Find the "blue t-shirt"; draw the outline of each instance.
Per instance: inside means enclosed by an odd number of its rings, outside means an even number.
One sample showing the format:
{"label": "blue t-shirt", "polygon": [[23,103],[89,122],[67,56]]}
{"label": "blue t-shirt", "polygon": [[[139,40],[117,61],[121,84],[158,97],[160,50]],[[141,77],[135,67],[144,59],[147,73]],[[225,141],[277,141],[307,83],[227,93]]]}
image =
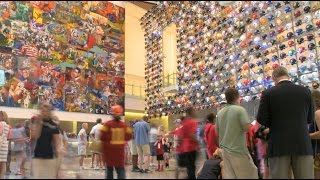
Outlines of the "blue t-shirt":
{"label": "blue t-shirt", "polygon": [[148,123],[144,121],[140,121],[134,124],[134,131],[135,143],[136,145],[140,145],[149,144],[149,135],[150,127]]}

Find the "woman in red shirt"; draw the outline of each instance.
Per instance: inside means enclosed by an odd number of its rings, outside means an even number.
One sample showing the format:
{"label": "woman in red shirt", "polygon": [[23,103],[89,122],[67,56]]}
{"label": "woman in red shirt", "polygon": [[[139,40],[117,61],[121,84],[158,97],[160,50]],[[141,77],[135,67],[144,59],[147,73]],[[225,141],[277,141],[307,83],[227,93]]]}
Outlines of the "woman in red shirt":
{"label": "woman in red shirt", "polygon": [[214,113],[211,113],[207,115],[207,119],[208,123],[205,128],[204,135],[204,140],[206,141],[207,145],[207,155],[210,160],[213,154],[216,150],[218,146],[217,136],[216,131],[216,127],[214,123],[216,116]]}

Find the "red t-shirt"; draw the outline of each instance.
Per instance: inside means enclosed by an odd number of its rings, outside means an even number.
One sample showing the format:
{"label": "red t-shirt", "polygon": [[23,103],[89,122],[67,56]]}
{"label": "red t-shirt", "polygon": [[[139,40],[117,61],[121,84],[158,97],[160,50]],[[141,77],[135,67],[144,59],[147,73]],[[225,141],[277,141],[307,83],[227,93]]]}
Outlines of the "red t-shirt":
{"label": "red t-shirt", "polygon": [[103,125],[101,129],[101,140],[103,143],[104,158],[108,166],[120,167],[124,167],[125,163],[124,156],[125,158],[125,146],[126,142],[132,138],[132,129],[125,124],[125,123],[121,121],[112,120],[103,124]]}
{"label": "red t-shirt", "polygon": [[198,148],[198,144],[197,140],[193,139],[190,135],[192,134],[196,135],[197,131],[197,121],[191,118],[186,118],[186,119],[182,121],[182,135],[183,139],[182,141],[183,151],[184,153],[196,151]]}
{"label": "red t-shirt", "polygon": [[207,132],[206,132],[209,128],[211,125],[212,124],[208,123],[205,125],[204,136],[204,140],[207,144]]}
{"label": "red t-shirt", "polygon": [[249,139],[250,137],[252,139],[253,143],[253,145],[257,144],[257,139],[254,138],[254,135],[256,127],[255,126],[251,126],[250,130],[248,130],[250,131],[246,133],[246,135],[247,147],[251,147],[251,145]]}
{"label": "red t-shirt", "polygon": [[164,144],[162,140],[159,141],[158,139],[156,143],[155,142],[156,154],[159,155],[163,155],[164,153]]}
{"label": "red t-shirt", "polygon": [[212,155],[216,150],[218,146],[216,143],[217,134],[216,133],[216,125],[214,124],[209,124],[209,125],[204,128],[206,128],[204,134],[207,140],[207,150],[208,156],[210,159]]}
{"label": "red t-shirt", "polygon": [[[178,138],[182,138],[182,128],[180,128],[182,127],[178,128],[170,133],[171,134],[172,134],[178,137]],[[175,148],[175,152],[178,154],[183,153],[183,145],[182,147],[181,142],[177,142],[177,144]]]}

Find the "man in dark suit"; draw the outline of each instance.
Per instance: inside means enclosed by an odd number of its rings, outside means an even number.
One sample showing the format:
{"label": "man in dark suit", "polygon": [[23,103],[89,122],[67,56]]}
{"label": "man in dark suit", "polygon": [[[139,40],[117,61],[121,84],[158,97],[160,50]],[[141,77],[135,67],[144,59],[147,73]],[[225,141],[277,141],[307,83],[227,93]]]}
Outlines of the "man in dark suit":
{"label": "man in dark suit", "polygon": [[314,179],[313,156],[312,157],[313,152],[311,142],[308,131],[308,125],[314,121],[314,108],[310,90],[302,86],[296,85],[289,81],[289,77],[287,69],[283,67],[278,67],[273,72],[272,77],[276,85],[262,93],[259,110],[257,117],[257,121],[270,129],[269,136],[268,148],[267,152],[269,160],[271,178],[275,179],[290,179],[289,174],[292,168],[294,179]]}

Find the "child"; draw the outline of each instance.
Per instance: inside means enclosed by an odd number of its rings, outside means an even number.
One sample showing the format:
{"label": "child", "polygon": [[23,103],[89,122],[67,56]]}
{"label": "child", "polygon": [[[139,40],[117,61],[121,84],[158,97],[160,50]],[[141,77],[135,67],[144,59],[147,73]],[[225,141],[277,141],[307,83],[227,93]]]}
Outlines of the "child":
{"label": "child", "polygon": [[164,138],[162,138],[162,135],[158,135],[157,138],[157,140],[154,145],[156,149],[157,158],[158,164],[158,169],[155,171],[163,172],[164,170],[164,143],[165,145],[164,140]]}
{"label": "child", "polygon": [[171,142],[169,142],[169,138],[167,138],[165,139],[164,150],[164,157],[166,169],[169,170],[169,164],[170,156]]}
{"label": "child", "polygon": [[199,170],[197,174],[197,179],[220,179],[223,174],[222,173],[222,166],[221,153],[219,149],[217,149],[210,159],[206,160],[202,167]]}

